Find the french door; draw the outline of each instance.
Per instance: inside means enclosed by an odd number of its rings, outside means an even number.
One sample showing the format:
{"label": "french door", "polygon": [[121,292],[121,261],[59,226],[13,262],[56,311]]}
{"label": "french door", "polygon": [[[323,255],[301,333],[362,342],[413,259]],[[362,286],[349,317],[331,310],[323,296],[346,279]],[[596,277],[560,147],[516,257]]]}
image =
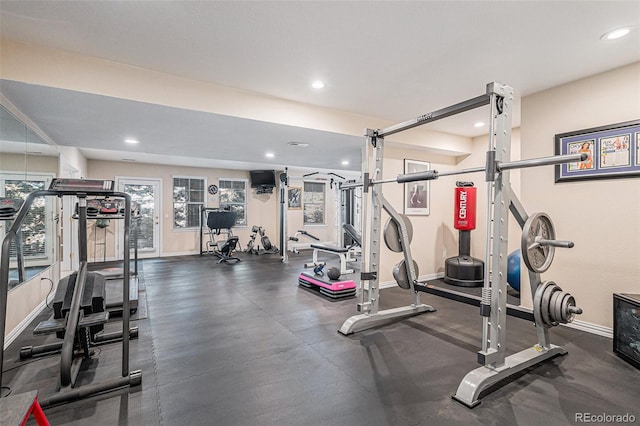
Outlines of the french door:
{"label": "french door", "polygon": [[[138,204],[140,211],[140,219],[132,218],[132,223],[130,239],[133,247],[135,229],[137,229],[138,251],[139,257],[158,257],[160,254],[160,244],[161,180],[149,178],[134,178],[116,177],[116,184],[119,192],[124,192],[130,195],[132,200]],[[123,224],[119,224],[118,229],[117,248],[119,256],[123,256],[122,245],[122,228]]]}

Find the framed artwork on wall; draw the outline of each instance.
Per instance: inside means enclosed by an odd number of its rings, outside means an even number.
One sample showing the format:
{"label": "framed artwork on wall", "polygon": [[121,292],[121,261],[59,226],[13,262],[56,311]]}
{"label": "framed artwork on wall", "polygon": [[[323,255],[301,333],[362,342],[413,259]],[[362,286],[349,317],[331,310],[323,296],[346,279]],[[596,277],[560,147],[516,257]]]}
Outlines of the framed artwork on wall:
{"label": "framed artwork on wall", "polygon": [[[404,184],[404,215],[429,215],[430,211],[430,187],[428,181],[419,181]],[[421,161],[405,159],[404,162],[404,174],[422,172],[430,170],[430,163]]]}
{"label": "framed artwork on wall", "polygon": [[640,176],[640,120],[627,122],[587,129],[555,135],[555,155],[586,153],[588,156],[586,161],[556,165],[555,176],[555,182],[561,182],[592,179],[623,178],[636,177]]}
{"label": "framed artwork on wall", "polygon": [[302,188],[298,187],[289,187],[288,190],[288,209],[301,209],[302,205]]}

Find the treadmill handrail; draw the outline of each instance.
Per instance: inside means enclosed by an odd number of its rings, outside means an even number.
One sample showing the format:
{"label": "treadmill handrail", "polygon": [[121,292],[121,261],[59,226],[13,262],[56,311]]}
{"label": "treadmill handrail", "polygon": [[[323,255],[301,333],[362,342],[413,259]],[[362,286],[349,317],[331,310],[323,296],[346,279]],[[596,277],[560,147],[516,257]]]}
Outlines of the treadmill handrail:
{"label": "treadmill handrail", "polygon": [[78,324],[80,317],[80,305],[86,282],[87,274],[87,260],[80,263],[76,279],[70,308],[67,317],[67,321],[65,329],[65,333],[61,352],[60,371],[61,385],[65,387],[71,385],[74,380],[71,375],[74,347],[74,343],[77,331]]}

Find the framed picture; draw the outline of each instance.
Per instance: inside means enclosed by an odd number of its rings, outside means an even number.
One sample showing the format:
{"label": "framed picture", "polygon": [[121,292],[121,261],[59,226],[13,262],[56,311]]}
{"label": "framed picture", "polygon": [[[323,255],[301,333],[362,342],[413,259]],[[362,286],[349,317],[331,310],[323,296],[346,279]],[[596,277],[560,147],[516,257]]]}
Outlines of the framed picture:
{"label": "framed picture", "polygon": [[289,187],[288,190],[288,209],[301,209],[302,205],[302,188],[298,187]]}
{"label": "framed picture", "polygon": [[[429,215],[430,211],[430,192],[429,181],[418,181],[404,184],[404,214],[409,215]],[[404,174],[421,172],[430,170],[430,163],[421,161],[404,159]]]}
{"label": "framed picture", "polygon": [[556,165],[555,176],[555,182],[610,178],[626,178],[640,176],[640,120],[627,122],[566,133],[555,135],[555,155],[584,153],[588,155],[586,161]]}

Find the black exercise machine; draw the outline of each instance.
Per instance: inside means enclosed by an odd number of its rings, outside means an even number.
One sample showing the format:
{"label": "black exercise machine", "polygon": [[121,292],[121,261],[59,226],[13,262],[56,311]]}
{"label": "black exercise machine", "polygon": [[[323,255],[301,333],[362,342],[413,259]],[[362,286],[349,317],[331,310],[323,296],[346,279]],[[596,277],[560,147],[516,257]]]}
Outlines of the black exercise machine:
{"label": "black exercise machine", "polygon": [[[262,254],[275,254],[279,253],[278,248],[272,244],[263,227],[254,225],[252,228],[252,232],[250,236],[250,239],[247,245],[246,250],[247,253],[259,255]],[[260,235],[260,242],[256,245],[256,240],[258,235]],[[262,246],[262,249],[259,247],[261,242]]]}
{"label": "black exercise machine", "polygon": [[[227,263],[232,260],[237,261],[242,261],[237,257],[231,256],[236,249],[239,243],[239,237],[233,235],[232,228],[236,224],[237,212],[233,211],[219,210],[213,210],[208,212],[207,217],[207,224],[209,237],[209,241],[206,243],[207,251],[219,257],[218,263]],[[221,235],[227,235],[221,239],[218,237]]]}
{"label": "black exercise machine", "polygon": [[[0,259],[0,330],[0,348],[4,347],[7,305],[9,258],[9,247],[16,237],[35,199],[39,197],[54,196],[58,197],[73,196],[78,198],[78,220],[79,268],[72,276],[61,280],[58,286],[64,293],[58,306],[62,317],[38,325],[37,329],[42,334],[54,333],[62,335],[63,341],[60,347],[60,372],[59,391],[40,400],[42,407],[58,404],[111,391],[125,387],[141,385],[142,375],[141,370],[129,371],[129,340],[132,335],[129,328],[130,312],[129,294],[130,274],[130,250],[124,250],[123,271],[123,296],[122,331],[119,336],[122,344],[121,374],[103,382],[94,384],[82,384],[77,380],[84,360],[91,358],[95,355],[90,349],[91,343],[96,341],[97,334],[109,318],[104,299],[104,277],[87,272],[87,196],[97,196],[112,195],[125,199],[125,212],[123,232],[124,247],[128,247],[131,222],[131,200],[128,194],[113,191],[114,181],[71,179],[54,179],[48,190],[38,190],[29,194],[17,214],[2,243],[2,255]],[[0,352],[0,386],[2,383],[2,368],[4,352]]]}

